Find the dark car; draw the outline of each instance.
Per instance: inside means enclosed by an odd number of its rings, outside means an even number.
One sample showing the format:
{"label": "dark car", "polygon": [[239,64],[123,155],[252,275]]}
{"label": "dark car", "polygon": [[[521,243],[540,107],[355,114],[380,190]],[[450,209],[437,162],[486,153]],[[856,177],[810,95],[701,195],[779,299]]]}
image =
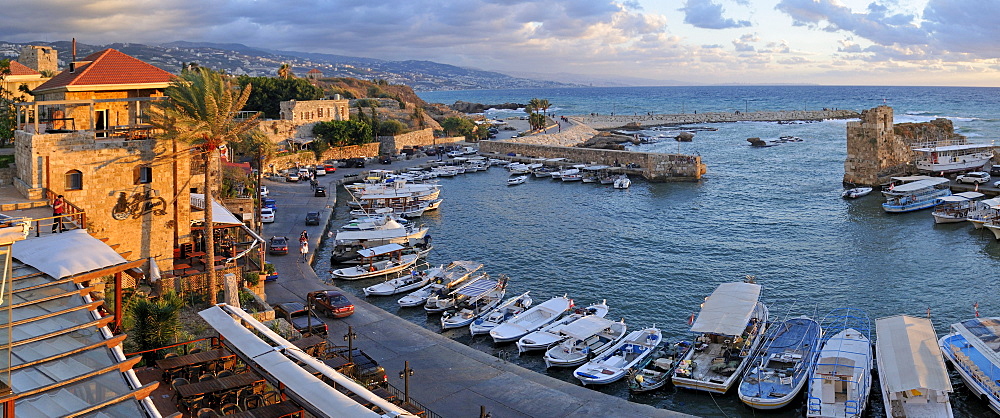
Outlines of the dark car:
{"label": "dark car", "polygon": [[314,312],[323,312],[327,317],[342,318],[352,315],[355,309],[353,303],[342,293],[338,291],[317,291],[310,294],[312,298]]}
{"label": "dark car", "polygon": [[379,157],[379,163],[384,164],[391,164],[392,160],[392,158],[391,157],[387,155],[384,155]]}
{"label": "dark car", "polygon": [[306,225],[319,225],[320,223],[320,216],[319,212],[308,212],[305,218],[305,221]]}
{"label": "dark car", "polygon": [[328,365],[335,368],[339,372],[353,378],[360,383],[370,389],[386,384],[388,380],[384,368],[362,350],[355,348],[352,353],[348,354],[348,347],[340,346],[334,346],[328,352],[333,354],[332,358],[323,361]]}
{"label": "dark car", "polygon": [[268,250],[270,254],[288,254],[288,238],[286,237],[272,236],[269,241],[269,246]]}
{"label": "dark car", "polygon": [[304,334],[311,334],[315,335],[326,336],[328,332],[328,326],[314,313],[310,313],[302,303],[298,302],[287,302],[277,304],[273,306],[276,317],[284,318],[290,322],[297,331]]}
{"label": "dark car", "polygon": [[361,158],[352,158],[344,160],[344,167],[347,168],[357,167],[358,168],[365,168],[365,159]]}
{"label": "dark car", "polygon": [[276,199],[266,198],[262,200],[262,207],[270,208],[276,211]]}
{"label": "dark car", "polygon": [[326,187],[324,186],[316,186],[314,193],[315,198],[316,197],[326,197],[327,195]]}

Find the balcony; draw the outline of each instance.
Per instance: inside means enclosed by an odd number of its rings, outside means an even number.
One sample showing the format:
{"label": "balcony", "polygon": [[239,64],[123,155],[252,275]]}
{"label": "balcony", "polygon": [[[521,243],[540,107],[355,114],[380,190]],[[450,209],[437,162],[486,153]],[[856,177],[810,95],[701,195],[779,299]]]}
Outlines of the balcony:
{"label": "balcony", "polygon": [[152,102],[168,100],[164,97],[140,97],[138,98],[38,101],[15,104],[17,130],[30,134],[54,134],[83,133],[99,140],[111,140],[124,141],[149,139],[159,132],[148,123],[147,113]]}

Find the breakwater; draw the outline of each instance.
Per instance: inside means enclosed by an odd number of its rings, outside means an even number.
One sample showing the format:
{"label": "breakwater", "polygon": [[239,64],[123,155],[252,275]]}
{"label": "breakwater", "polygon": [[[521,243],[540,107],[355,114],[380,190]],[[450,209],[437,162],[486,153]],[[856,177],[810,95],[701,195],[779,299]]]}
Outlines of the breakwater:
{"label": "breakwater", "polygon": [[801,111],[795,110],[780,111],[726,112],[667,114],[621,115],[583,115],[571,116],[570,119],[580,122],[594,129],[602,130],[634,127],[632,128],[672,125],[678,125],[702,123],[715,123],[749,121],[764,122],[815,121],[830,119],[845,119],[858,118],[861,114],[852,110],[832,110]]}

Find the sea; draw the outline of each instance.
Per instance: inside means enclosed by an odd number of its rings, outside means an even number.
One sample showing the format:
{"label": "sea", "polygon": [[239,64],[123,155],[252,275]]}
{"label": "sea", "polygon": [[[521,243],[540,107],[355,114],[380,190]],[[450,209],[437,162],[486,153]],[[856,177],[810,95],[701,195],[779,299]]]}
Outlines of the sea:
{"label": "sea", "polygon": [[[755,122],[704,124],[681,127],[696,130],[693,142],[680,143],[669,138],[677,128],[649,129],[640,134],[664,140],[630,148],[641,151],[700,155],[709,172],[697,182],[651,183],[634,178],[631,189],[533,178],[523,185],[508,187],[503,168],[441,179],[443,203],[438,211],[426,214],[418,222],[430,227],[434,248],[427,261],[435,266],[459,259],[484,262],[488,274],[509,276],[509,295],[530,291],[536,303],[567,294],[580,306],[606,300],[611,308],[608,318],[623,318],[631,330],[657,326],[668,341],[693,339],[688,320],[718,284],[755,276],[774,321],[804,315],[819,319],[835,308],[857,308],[869,314],[873,336],[875,319],[900,314],[930,316],[940,337],[953,323],[976,316],[1000,316],[1000,244],[988,231],[973,229],[969,223],[935,224],[929,210],[900,214],[885,214],[878,192],[856,200],[842,199],[847,119],[787,124]],[[488,104],[548,99],[550,115],[625,114],[840,109],[862,110],[885,104],[894,108],[895,123],[951,119],[957,132],[977,141],[990,141],[1000,135],[1000,88],[817,86],[713,86],[451,91],[418,93],[425,101],[450,104],[458,100]],[[624,381],[592,389],[665,409],[708,417],[801,416],[803,400],[778,411],[754,411],[741,403],[733,390],[723,396],[668,387],[649,394],[630,394]],[[539,353],[519,355],[514,344],[494,345],[488,336],[471,337],[466,328],[442,332],[448,337],[540,373],[578,384],[570,369],[546,369]],[[955,416],[980,417],[994,414],[952,374]],[[413,308],[399,309],[395,297],[375,297],[367,300],[416,324],[439,332],[439,318]],[[783,136],[797,136],[803,141],[752,149],[746,140],[749,136],[770,140]],[[865,416],[884,416],[883,403],[875,383]],[[378,280],[334,283],[357,294]],[[338,206],[332,228],[348,221],[347,208]],[[488,110],[489,117],[515,117],[523,112]],[[316,271],[326,271],[328,264],[321,256]]]}

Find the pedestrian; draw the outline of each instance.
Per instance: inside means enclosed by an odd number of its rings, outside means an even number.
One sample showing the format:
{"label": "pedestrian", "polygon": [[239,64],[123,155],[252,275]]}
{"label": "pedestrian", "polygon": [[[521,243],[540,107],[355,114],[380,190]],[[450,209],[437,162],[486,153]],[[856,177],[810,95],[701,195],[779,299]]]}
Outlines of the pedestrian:
{"label": "pedestrian", "polygon": [[303,230],[301,234],[300,233],[299,241],[301,242],[308,241],[309,238],[308,235],[307,231]]}
{"label": "pedestrian", "polygon": [[59,233],[64,231],[63,221],[63,217],[60,215],[63,215],[65,210],[65,203],[63,195],[58,195],[52,204],[53,208],[53,216],[56,216],[53,220],[53,224],[52,231],[54,234],[58,228]]}
{"label": "pedestrian", "polygon": [[300,244],[300,252],[302,257],[301,258],[300,262],[306,262],[307,260],[309,249],[308,241],[302,241]]}

